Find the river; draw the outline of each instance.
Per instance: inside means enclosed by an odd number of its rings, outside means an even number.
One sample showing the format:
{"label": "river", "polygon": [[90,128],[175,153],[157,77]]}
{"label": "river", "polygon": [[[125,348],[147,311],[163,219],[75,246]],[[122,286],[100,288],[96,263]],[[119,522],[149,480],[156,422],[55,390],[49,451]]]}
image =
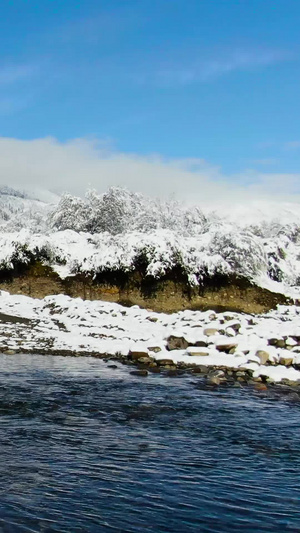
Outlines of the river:
{"label": "river", "polygon": [[0,531],[7,532],[156,532],[293,532],[300,531],[300,435],[299,430],[300,406],[294,393],[270,394],[248,388],[205,388],[199,376],[170,377],[154,374],[144,378],[130,375],[130,369],[117,363],[115,368],[99,359],[25,355],[0,355],[0,446]]}

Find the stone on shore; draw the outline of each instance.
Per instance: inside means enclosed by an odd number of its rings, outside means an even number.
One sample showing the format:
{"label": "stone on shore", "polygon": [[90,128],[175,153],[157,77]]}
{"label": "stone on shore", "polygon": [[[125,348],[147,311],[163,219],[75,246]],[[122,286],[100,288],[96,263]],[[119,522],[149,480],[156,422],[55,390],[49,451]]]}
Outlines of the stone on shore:
{"label": "stone on shore", "polygon": [[262,365],[264,365],[269,361],[270,355],[267,351],[262,350],[258,350],[255,355],[259,358],[261,366]]}
{"label": "stone on shore", "polygon": [[167,342],[167,350],[171,351],[174,350],[182,350],[186,349],[189,345],[188,341],[184,338],[185,337],[172,335],[168,337]]}

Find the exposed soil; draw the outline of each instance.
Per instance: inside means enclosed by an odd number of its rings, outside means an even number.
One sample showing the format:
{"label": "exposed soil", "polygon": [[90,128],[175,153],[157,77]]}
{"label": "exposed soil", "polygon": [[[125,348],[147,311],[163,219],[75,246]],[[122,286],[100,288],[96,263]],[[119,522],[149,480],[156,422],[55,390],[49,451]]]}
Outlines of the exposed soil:
{"label": "exposed soil", "polygon": [[285,296],[253,285],[250,281],[244,278],[222,276],[218,275],[204,280],[201,286],[194,288],[189,287],[186,277],[178,269],[174,269],[165,276],[158,280],[145,275],[142,268],[137,267],[134,272],[112,271],[103,272],[94,279],[82,274],[70,277],[63,280],[49,268],[37,262],[26,269],[2,272],[0,276],[0,289],[8,291],[12,294],[21,294],[36,298],[41,298],[53,294],[66,294],[72,297],[79,297],[83,299],[108,301],[130,306],[135,304],[159,312],[174,312],[186,309],[193,309],[202,310],[211,309],[219,311],[229,310],[256,314],[266,312],[280,304],[290,303]]}

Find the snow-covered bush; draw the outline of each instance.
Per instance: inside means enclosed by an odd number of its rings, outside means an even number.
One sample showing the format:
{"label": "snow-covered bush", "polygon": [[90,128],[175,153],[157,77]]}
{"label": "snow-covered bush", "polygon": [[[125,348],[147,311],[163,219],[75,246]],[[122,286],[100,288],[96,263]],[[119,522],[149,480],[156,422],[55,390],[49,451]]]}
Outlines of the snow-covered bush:
{"label": "snow-covered bush", "polygon": [[159,278],[175,268],[185,276],[191,285],[201,284],[205,278],[218,274],[244,276],[252,280],[263,277],[267,279],[292,285],[298,285],[300,280],[300,225],[295,218],[281,223],[279,214],[274,220],[268,219],[247,225],[225,218],[221,212],[203,213],[199,207],[184,206],[177,201],[164,201],[147,197],[127,190],[114,187],[102,194],[89,190],[83,199],[69,194],[63,195],[58,203],[53,206],[20,195],[0,194],[0,268],[8,269],[19,263],[27,264],[35,259],[53,267],[61,275],[68,275],[80,272],[94,276],[105,271],[131,271],[142,266],[146,275]]}

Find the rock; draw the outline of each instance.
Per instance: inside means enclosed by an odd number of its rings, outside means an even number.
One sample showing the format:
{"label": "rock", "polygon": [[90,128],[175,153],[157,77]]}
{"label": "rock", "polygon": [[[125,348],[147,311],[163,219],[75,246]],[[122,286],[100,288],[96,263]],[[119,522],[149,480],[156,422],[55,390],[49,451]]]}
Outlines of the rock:
{"label": "rock", "polygon": [[192,373],[197,374],[206,374],[207,372],[207,367],[203,365],[199,365],[197,366],[192,369]]}
{"label": "rock", "polygon": [[160,367],[158,366],[154,367],[150,366],[152,367],[149,367],[149,371],[152,373],[160,373],[161,371]]}
{"label": "rock", "polygon": [[148,347],[148,350],[153,352],[156,353],[160,352],[161,350],[162,349],[158,346],[152,346],[154,347],[150,346],[152,347]]}
{"label": "rock", "polygon": [[199,347],[206,347],[208,346],[207,342],[206,342],[203,340],[199,340],[195,342],[194,346]]}
{"label": "rock", "polygon": [[221,384],[222,383],[226,382],[225,372],[221,370],[217,370],[210,372],[207,377],[207,384],[216,386]]}
{"label": "rock", "polygon": [[148,359],[148,351],[130,351],[128,355],[129,358],[134,361],[139,360],[141,358],[147,357]]}
{"label": "rock", "polygon": [[221,383],[226,383],[227,381],[225,374],[226,373],[222,371],[224,370],[214,370],[214,371],[209,373],[207,377],[206,382],[209,385],[221,385]]}
{"label": "rock", "polygon": [[231,329],[235,331],[235,333],[238,333],[241,327],[241,325],[239,321],[235,320],[232,320],[226,324],[226,330],[230,328]]}
{"label": "rock", "polygon": [[272,346],[275,346],[280,348],[284,348],[286,344],[284,339],[280,338],[272,338],[268,340],[268,344]]}
{"label": "rock", "polygon": [[221,352],[229,353],[230,351],[234,349],[235,350],[238,344],[236,343],[227,343],[223,342],[225,343],[220,343],[216,345],[216,349]]}
{"label": "rock", "polygon": [[173,365],[173,360],[169,359],[160,359],[162,360],[157,360],[157,364],[160,366],[164,366]]}
{"label": "rock", "polygon": [[294,358],[293,357],[285,356],[280,356],[279,360],[279,364],[282,365],[287,366],[287,367],[292,365],[294,360]]}
{"label": "rock", "polygon": [[204,335],[209,336],[217,335],[219,332],[219,330],[214,328],[205,328],[203,331]]}
{"label": "rock", "polygon": [[207,349],[202,348],[196,349],[198,348],[191,347],[190,349],[189,347],[188,354],[191,356],[208,356],[209,354],[209,350]]}
{"label": "rock", "polygon": [[299,381],[290,380],[286,378],[285,378],[281,380],[281,383],[286,385],[295,387],[299,386]]}
{"label": "rock", "polygon": [[207,384],[210,385],[215,386],[219,386],[221,383],[221,379],[217,377],[214,376],[212,377],[207,378]]}
{"label": "rock", "polygon": [[277,342],[276,346],[280,348],[285,348],[286,344],[285,340],[283,339],[279,339]]}
{"label": "rock", "polygon": [[255,383],[254,388],[259,391],[267,391],[268,389],[267,385],[263,383]]}
{"label": "rock", "polygon": [[229,321],[233,320],[234,318],[234,316],[227,312],[224,312],[223,315],[224,320],[228,322]]}
{"label": "rock", "polygon": [[228,337],[235,337],[236,335],[236,333],[234,329],[230,327],[228,328],[226,328],[225,333]]}
{"label": "rock", "polygon": [[156,317],[148,316],[146,319],[151,322],[156,323],[158,320],[158,318]]}
{"label": "rock", "polygon": [[262,350],[258,350],[255,355],[259,358],[260,362],[261,365],[265,365],[269,360],[270,354],[266,351]]}
{"label": "rock", "polygon": [[208,375],[209,378],[213,377],[217,377],[221,379],[221,378],[225,378],[225,372],[222,370],[217,369],[217,370],[210,372]]}
{"label": "rock", "polygon": [[16,353],[14,350],[10,349],[7,350],[3,352],[5,355],[15,355]]}
{"label": "rock", "polygon": [[138,359],[138,363],[145,364],[145,365],[149,364],[153,362],[153,359],[149,357],[141,357]]}
{"label": "rock", "polygon": [[144,377],[148,376],[148,371],[146,370],[134,370],[136,371],[131,371],[130,374],[136,376]]}
{"label": "rock", "polygon": [[166,375],[168,377],[183,377],[184,375],[183,371],[181,370],[175,369],[172,369],[168,370],[168,371]]}
{"label": "rock", "polygon": [[170,351],[174,350],[181,349],[185,350],[189,345],[189,344],[185,338],[181,336],[176,336],[172,335],[168,337],[167,342],[167,349]]}

